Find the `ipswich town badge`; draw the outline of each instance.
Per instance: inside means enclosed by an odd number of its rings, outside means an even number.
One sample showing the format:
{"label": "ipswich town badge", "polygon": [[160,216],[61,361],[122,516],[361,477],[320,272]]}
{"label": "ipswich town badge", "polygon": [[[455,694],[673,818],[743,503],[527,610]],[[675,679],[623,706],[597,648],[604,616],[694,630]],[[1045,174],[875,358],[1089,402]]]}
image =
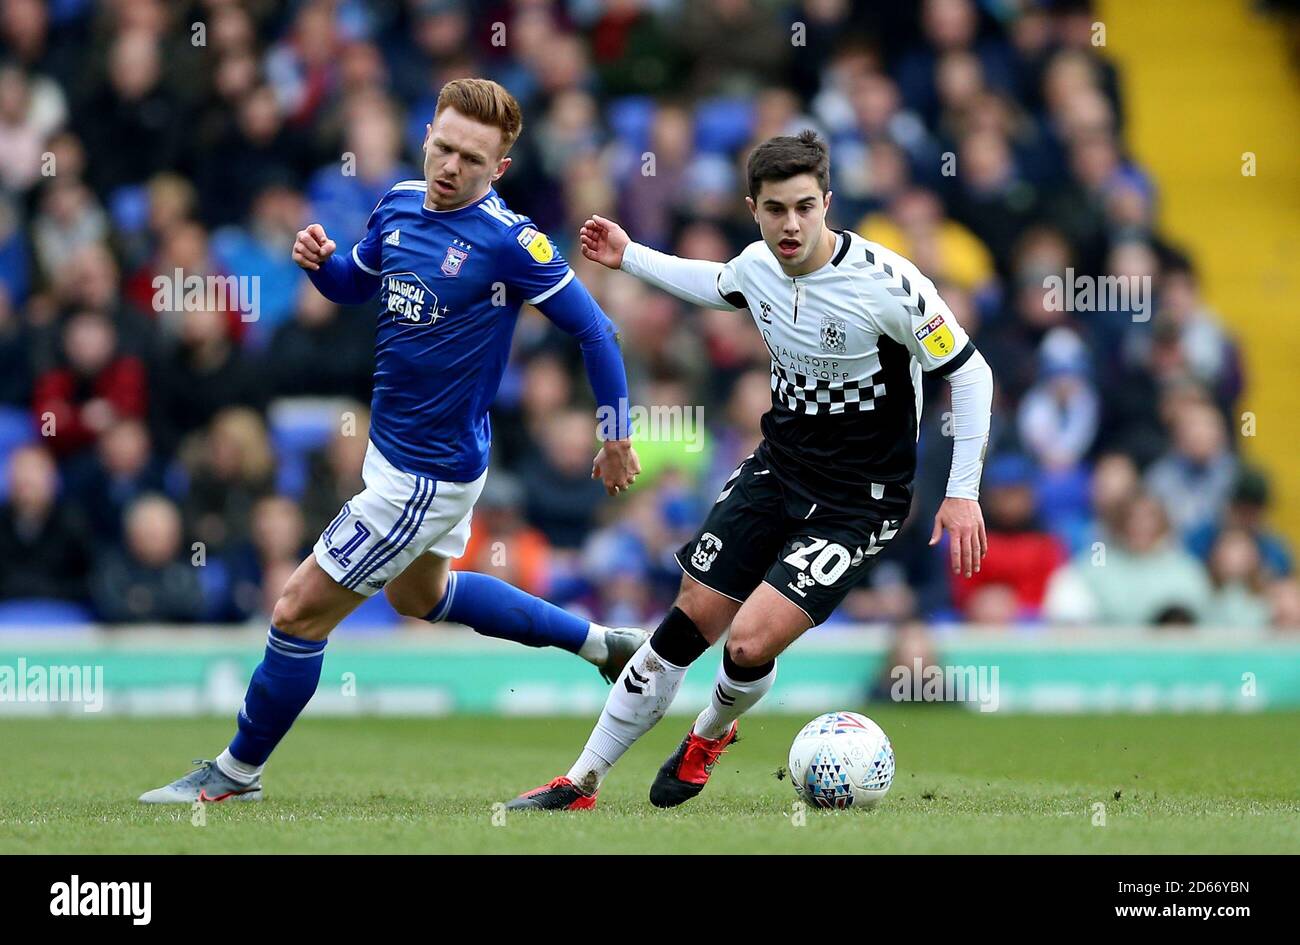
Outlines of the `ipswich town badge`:
{"label": "ipswich town badge", "polygon": [[454,246],[449,246],[445,257],[441,266],[441,272],[445,275],[451,277],[458,276],[464,262],[468,256],[467,252]]}

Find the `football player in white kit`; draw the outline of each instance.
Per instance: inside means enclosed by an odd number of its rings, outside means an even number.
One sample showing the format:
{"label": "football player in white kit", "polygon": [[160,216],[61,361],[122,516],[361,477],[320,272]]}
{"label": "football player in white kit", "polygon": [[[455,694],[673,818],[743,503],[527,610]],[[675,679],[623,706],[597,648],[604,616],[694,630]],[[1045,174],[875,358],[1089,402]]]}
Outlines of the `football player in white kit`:
{"label": "football player in white kit", "polygon": [[669,256],[633,242],[615,222],[592,216],[581,229],[583,255],[610,268],[623,270],[696,305],[722,309],[748,309],[771,354],[772,407],[762,418],[763,441],[730,477],[697,535],[676,553],[685,575],[673,609],[623,670],[581,755],[567,774],[510,802],[513,809],[589,809],[605,775],[626,750],[658,721],[671,703],[688,666],[730,628],[711,701],[658,773],[649,795],[655,806],[672,807],[700,793],[721,753],[736,737],[738,717],[772,688],[778,655],[805,631],[825,620],[897,533],[910,509],[920,414],[922,371],[945,376],[951,385],[954,447],[946,495],[934,522],[931,545],[948,532],[953,570],[970,576],[988,548],[977,492],[990,422],[992,375],[988,366],[929,280],[912,263],[883,246],[825,224],[830,201],[828,149],[813,131],[767,140],[748,157],[748,205],[762,236],[727,264]]}

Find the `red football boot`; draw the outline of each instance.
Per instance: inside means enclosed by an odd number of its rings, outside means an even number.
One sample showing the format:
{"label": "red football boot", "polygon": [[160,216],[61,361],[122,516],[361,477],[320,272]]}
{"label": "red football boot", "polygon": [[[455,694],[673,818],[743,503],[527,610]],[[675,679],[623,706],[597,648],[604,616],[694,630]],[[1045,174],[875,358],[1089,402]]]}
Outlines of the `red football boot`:
{"label": "red football boot", "polygon": [[721,738],[710,740],[689,732],[676,750],[661,767],[650,789],[650,800],[654,806],[663,808],[677,806],[699,794],[707,782],[716,763],[726,748],[736,740],[739,722],[733,722],[731,727]]}
{"label": "red football boot", "polygon": [[558,777],[547,784],[534,789],[519,796],[506,804],[506,810],[587,810],[596,808],[597,792],[587,793],[581,791],[568,777]]}

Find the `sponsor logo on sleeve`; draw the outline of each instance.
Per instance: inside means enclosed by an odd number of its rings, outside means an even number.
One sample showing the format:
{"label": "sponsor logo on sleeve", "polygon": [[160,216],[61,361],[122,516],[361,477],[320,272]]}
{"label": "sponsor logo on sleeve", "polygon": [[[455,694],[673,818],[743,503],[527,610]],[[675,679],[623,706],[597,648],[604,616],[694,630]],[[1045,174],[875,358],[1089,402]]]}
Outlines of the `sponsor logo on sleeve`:
{"label": "sponsor logo on sleeve", "polygon": [[554,257],[554,250],[549,238],[534,227],[528,226],[519,233],[517,238],[520,244],[529,254],[535,260],[540,263],[550,262]]}
{"label": "sponsor logo on sleeve", "polygon": [[915,335],[933,357],[943,359],[955,351],[955,340],[950,328],[946,324],[942,315],[937,314],[924,325],[914,331]]}

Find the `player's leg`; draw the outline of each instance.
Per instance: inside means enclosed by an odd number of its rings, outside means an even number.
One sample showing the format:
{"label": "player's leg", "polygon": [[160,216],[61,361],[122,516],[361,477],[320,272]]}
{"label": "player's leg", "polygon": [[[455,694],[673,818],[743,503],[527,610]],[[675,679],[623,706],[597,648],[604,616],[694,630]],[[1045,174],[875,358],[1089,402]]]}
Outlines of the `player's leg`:
{"label": "player's leg", "polygon": [[664,715],[674,698],[688,667],[724,632],[744,600],[758,584],[785,539],[781,489],[763,463],[751,456],[733,473],[696,537],[678,551],[676,558],[684,573],[681,589],[672,609],[629,663],[615,683],[585,747],[567,775],[517,799],[507,806],[519,809],[546,809],[592,807],[596,790],[614,763]]}
{"label": "player's leg", "polygon": [[[384,588],[390,602],[399,614],[432,622],[449,621],[464,624],[482,635],[506,639],[533,647],[555,646],[573,652],[597,667],[608,682],[613,680],[647,636],[643,631],[631,628],[608,628],[572,614],[488,574],[450,570],[450,558],[431,552],[421,555]],[[463,525],[468,539],[468,516]]]}
{"label": "player's leg", "polygon": [[567,774],[509,802],[509,809],[587,809],[595,806],[595,796],[606,775],[623,754],[661,719],[675,697],[689,665],[722,635],[741,604],[683,575],[681,588],[672,608],[648,640],[637,650],[611,689],[601,713],[583,749]]}
{"label": "player's leg", "polygon": [[732,620],[720,667],[710,697],[710,701],[676,750],[661,767],[650,789],[650,800],[657,807],[675,806],[699,794],[708,780],[716,761],[737,736],[739,717],[759,702],[772,687],[776,677],[776,657],[813,625],[810,616],[765,582],[758,586]]}
{"label": "player's leg", "polygon": [[787,539],[765,577],[734,619],[709,702],[675,752],[660,769],[649,794],[653,804],[663,807],[675,806],[697,795],[707,782],[718,757],[736,738],[739,716],[751,708],[771,689],[776,677],[776,657],[808,629],[826,620],[893,536],[907,511],[902,501],[893,502],[888,509],[898,519],[886,519],[878,515],[821,510],[798,497],[786,497]]}
{"label": "player's leg", "polygon": [[140,796],[146,803],[187,803],[195,800],[258,799],[261,795],[261,772],[270,755],[313,696],[319,681],[327,637],[339,622],[408,563],[422,534],[427,534],[426,521],[435,504],[438,482],[395,470],[371,444],[363,466],[364,490],[349,500],[316,542],[312,553],[292,575],[275,606],[263,659],[253,674],[237,719],[238,732],[218,758],[170,784]]}
{"label": "player's leg", "polygon": [[261,798],[261,772],[270,755],[313,696],[319,683],[327,637],[334,627],[366,598],[341,586],[322,569],[313,555],[307,557],[290,577],[274,609],[263,658],[254,671],[237,717],[237,734],[213,762],[204,762],[199,768],[171,784],[140,796],[145,803],[190,803],[196,800],[256,800]]}

